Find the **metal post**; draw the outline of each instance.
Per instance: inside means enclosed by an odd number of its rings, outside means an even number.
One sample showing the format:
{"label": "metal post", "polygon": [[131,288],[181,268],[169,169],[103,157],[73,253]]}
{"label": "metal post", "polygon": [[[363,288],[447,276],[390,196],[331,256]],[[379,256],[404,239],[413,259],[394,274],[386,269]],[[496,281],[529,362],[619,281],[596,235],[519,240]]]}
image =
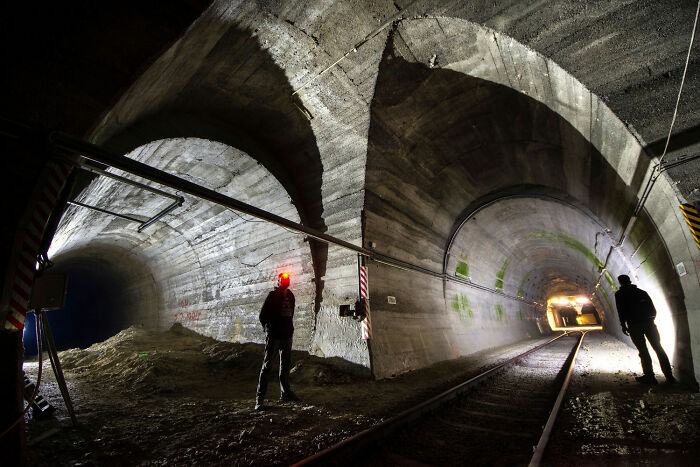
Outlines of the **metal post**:
{"label": "metal post", "polygon": [[77,421],[72,403],[60,364],[52,332],[48,320],[44,311],[35,312],[36,319],[41,319],[44,337],[45,337],[53,370],[60,390],[70,416],[73,426],[77,426]]}

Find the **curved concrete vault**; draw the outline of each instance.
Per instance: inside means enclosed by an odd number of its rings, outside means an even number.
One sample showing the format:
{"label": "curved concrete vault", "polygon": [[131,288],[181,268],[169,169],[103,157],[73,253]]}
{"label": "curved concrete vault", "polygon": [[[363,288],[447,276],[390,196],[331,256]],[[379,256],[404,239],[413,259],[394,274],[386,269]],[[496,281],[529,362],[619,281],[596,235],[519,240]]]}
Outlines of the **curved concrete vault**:
{"label": "curved concrete vault", "polygon": [[[99,258],[140,297],[119,312],[132,314],[130,322],[163,329],[178,321],[202,333],[223,340],[241,341],[260,340],[263,334],[257,319],[257,312],[277,274],[283,269],[290,271],[294,278],[297,307],[295,346],[307,349],[314,323],[314,294],[312,262],[309,247],[302,236],[189,196],[184,205],[141,233],[136,230],[138,224],[79,207],[71,207],[64,217],[52,245],[52,254],[60,265],[67,256],[76,267]],[[245,153],[220,143],[194,138],[156,141],[136,149],[130,156],[144,162],[292,220],[300,219],[286,191],[264,168]],[[82,202],[132,216],[144,216],[144,221],[167,204],[162,197],[111,179],[97,179],[81,195]],[[148,269],[149,275],[135,275],[133,269],[125,266],[126,262],[135,262]]]}
{"label": "curved concrete vault", "polygon": [[[538,304],[559,293],[591,293],[609,250],[624,230],[654,160],[642,150],[642,142],[599,97],[559,64],[508,36],[471,20],[454,5],[394,24],[292,98],[292,93],[352,44],[349,28],[341,38],[323,28],[325,19],[349,19],[347,5],[337,2],[318,11],[304,1],[279,10],[253,2],[236,5],[216,1],[126,92],[90,135],[93,142],[330,234],[434,271],[466,277],[492,292],[370,262],[373,336],[368,346],[360,340],[359,324],[337,317],[337,305],[354,301],[357,288],[355,253],[323,245],[266,224],[247,222],[232,212],[192,199],[142,235],[122,220],[70,208],[51,247],[58,257],[87,258],[117,249],[151,272],[158,302],[142,308],[133,321],[161,327],[185,317],[184,324],[219,339],[260,341],[263,337],[256,322],[260,303],[278,267],[293,267],[299,306],[295,345],[320,355],[337,356],[372,367],[375,376],[383,377],[547,332]],[[626,241],[613,251],[595,301],[604,314],[607,331],[619,335],[612,299],[617,274],[628,273],[650,293],[675,323],[675,365],[690,378],[700,362],[699,343],[690,330],[698,319],[697,254],[684,226],[673,185],[663,175]],[[162,206],[157,198],[98,179],[80,197],[91,205],[109,202],[110,209],[135,215],[153,214]],[[351,12],[352,24],[368,34],[378,18],[396,10],[392,2],[368,2],[368,8]],[[673,266],[683,261],[693,273],[679,279]]]}

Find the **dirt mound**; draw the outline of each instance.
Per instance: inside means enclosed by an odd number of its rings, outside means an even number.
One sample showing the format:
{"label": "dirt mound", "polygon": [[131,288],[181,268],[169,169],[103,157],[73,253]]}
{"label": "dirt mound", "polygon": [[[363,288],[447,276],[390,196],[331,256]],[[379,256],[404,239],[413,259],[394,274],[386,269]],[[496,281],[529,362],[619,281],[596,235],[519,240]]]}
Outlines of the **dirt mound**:
{"label": "dirt mound", "polygon": [[[96,384],[121,387],[125,391],[144,390],[160,393],[185,392],[190,388],[195,395],[201,394],[201,381],[209,379],[253,377],[259,372],[263,349],[261,344],[247,343],[243,344],[223,342],[201,335],[178,324],[174,324],[167,332],[149,331],[141,327],[132,326],[101,343],[95,344],[86,349],[71,349],[60,353],[60,359],[66,372]],[[312,385],[347,384],[358,379],[357,370],[339,359],[321,359],[304,352],[294,351],[292,374],[295,382]]]}
{"label": "dirt mound", "polygon": [[122,387],[127,390],[140,389],[150,389],[159,392],[170,392],[188,387],[194,378],[207,378],[211,367],[228,370],[250,370],[259,365],[260,351],[255,349],[254,345],[219,342],[211,338],[200,335],[175,323],[167,332],[148,331],[142,328],[133,326],[100,343],[95,344],[86,349],[72,349],[59,353],[65,371],[78,375],[82,379],[89,380],[96,383]]}

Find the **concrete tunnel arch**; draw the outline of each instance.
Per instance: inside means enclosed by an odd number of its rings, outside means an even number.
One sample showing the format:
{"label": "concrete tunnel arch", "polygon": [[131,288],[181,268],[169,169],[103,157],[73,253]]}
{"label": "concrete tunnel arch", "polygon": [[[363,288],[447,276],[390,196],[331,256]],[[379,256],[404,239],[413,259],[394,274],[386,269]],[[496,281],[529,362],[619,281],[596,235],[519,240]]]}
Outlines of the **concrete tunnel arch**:
{"label": "concrete tunnel arch", "polygon": [[[384,51],[383,62],[396,58],[428,68],[433,67],[480,78],[530,96],[551,110],[571,126],[576,131],[566,131],[564,136],[586,140],[603,156],[595,161],[612,168],[605,174],[613,175],[609,182],[617,184],[626,198],[623,204],[629,207],[650,166],[640,143],[602,101],[557,64],[525,47],[511,38],[471,22],[454,18],[428,17],[400,21],[394,30],[391,45]],[[217,69],[218,75],[204,71],[185,76],[184,82],[166,88],[168,92],[158,94],[158,99],[140,99],[145,91],[156,90],[163,80],[171,80],[171,75],[163,71],[180,62],[168,54],[134,85],[93,134],[93,140],[108,147],[133,147],[132,139],[138,142],[149,141],[154,120],[162,121],[159,136],[166,137],[187,134],[189,115],[195,120],[209,118],[216,124],[226,121],[236,112],[249,110],[244,101],[263,102],[266,108],[282,107],[281,115],[303,117],[289,100],[284,101],[276,94],[244,87],[242,103],[236,101],[229,112],[219,104],[230,99],[232,86],[222,90],[215,86],[227,70]],[[632,255],[643,240],[642,250],[648,249],[662,256],[665,248],[673,263],[691,258],[683,222],[675,206],[676,199],[671,185],[662,177],[647,206],[654,224],[640,223],[631,234],[638,242],[629,241],[622,247]],[[364,198],[329,175],[331,164],[336,172],[344,165],[328,156],[326,147],[321,158],[323,168],[316,176],[322,180],[318,204],[323,207],[323,223],[329,220],[328,207],[340,200],[358,211],[364,207],[363,241],[377,243],[380,251],[403,257],[406,249],[391,242],[378,241],[368,226],[371,222],[373,195],[365,184]],[[379,367],[375,374],[380,376],[422,367],[433,362],[474,350],[453,345],[452,324],[441,327],[427,342],[413,330],[407,331],[398,326],[397,334],[406,335],[402,343],[404,356],[396,360],[396,366],[385,370]],[[205,50],[207,59],[214,62],[226,52],[226,45],[243,43],[245,48],[253,47],[251,56],[266,52],[244,37],[245,31],[230,25],[223,28],[217,44]],[[685,315],[686,304],[697,303],[698,293],[687,279],[681,282],[680,288],[662,287],[674,291],[670,299],[679,315]],[[353,273],[352,255],[336,255],[334,268],[344,267],[340,281],[336,272],[325,279],[334,279],[342,292],[355,289],[348,272]],[[327,349],[340,356],[352,355],[349,360],[366,362],[364,346],[348,344],[344,348]],[[317,335],[317,343],[337,336],[339,328],[350,335],[354,328],[334,321]],[[262,69],[289,88],[283,70],[278,70],[268,57]],[[391,360],[394,350],[383,348],[381,341],[376,338],[372,344],[372,354],[380,359]],[[333,291],[323,298],[332,320],[337,300],[342,302],[344,293]],[[624,214],[599,205],[604,221],[612,220],[611,225],[617,225]],[[381,309],[374,306],[374,330],[393,325],[387,322],[381,323]],[[371,282],[379,288],[395,282],[390,275],[385,279],[375,273]],[[345,229],[343,222],[334,220],[333,233],[353,236],[351,229]],[[316,118],[311,134],[328,143],[328,135],[319,130],[322,126]],[[658,230],[663,242],[650,244],[644,240],[649,232]],[[458,207],[449,221],[439,219],[444,233],[458,216]],[[370,177],[370,160],[375,149],[370,135],[366,178]],[[513,339],[539,332],[536,326],[520,332]],[[586,190],[578,189],[573,195],[587,203]],[[439,271],[441,262],[425,261],[424,265]],[[382,129],[375,120],[370,122],[370,133]],[[486,337],[474,337],[484,345],[495,345]],[[369,113],[374,112],[377,96],[376,89]],[[314,111],[315,99],[309,99],[306,103]],[[528,75],[516,77],[516,63],[518,72],[526,71]],[[416,34],[417,30],[431,31],[435,34]],[[380,67],[377,88],[384,76]],[[413,283],[422,287],[425,281],[416,279]],[[483,57],[497,57],[491,62],[484,62]],[[685,353],[690,354],[690,345],[685,341]],[[283,49],[270,48],[271,53],[279,53]],[[439,211],[445,207],[438,204],[432,207]],[[198,104],[194,110],[187,107],[194,102]],[[425,306],[430,309],[434,304],[426,301]],[[569,172],[580,167],[565,167]],[[382,99],[389,101],[392,97],[383,95]],[[671,272],[670,281],[678,280]],[[276,56],[275,63],[285,63]],[[128,129],[138,129],[131,136]],[[361,170],[353,163],[351,170]],[[433,188],[439,188],[443,183],[437,182]],[[362,145],[350,144],[353,149]],[[496,184],[492,190],[502,188]],[[591,149],[583,145],[585,152]],[[399,235],[405,234],[397,229]]]}
{"label": "concrete tunnel arch", "polygon": [[[122,271],[121,277],[143,300],[128,303],[131,309],[119,310],[131,317],[129,324],[142,324],[152,329],[166,329],[176,322],[202,333],[222,340],[262,342],[263,333],[257,320],[260,305],[273,284],[276,275],[284,269],[291,271],[297,302],[295,348],[305,349],[309,347],[315,322],[315,289],[310,247],[303,236],[191,197],[186,197],[185,204],[142,233],[137,232],[136,224],[82,208],[70,207],[64,216],[54,238],[50,253],[60,268],[62,258],[70,258],[77,264],[96,261],[95,255],[114,270],[122,260],[118,256],[134,258],[149,271],[155,290],[148,293],[134,275],[129,283],[128,271]],[[197,138],[175,138],[148,143],[135,150],[128,156],[298,222],[299,214],[282,185],[263,167],[246,153],[221,143]],[[162,198],[110,179],[97,178],[81,194],[79,200],[87,204],[106,207],[116,212],[145,218],[161,209],[164,202]],[[110,255],[102,254],[109,247]]]}
{"label": "concrete tunnel arch", "polygon": [[[393,29],[380,65],[371,112],[366,184],[365,239],[391,255],[433,270],[445,268],[448,274],[455,273],[456,260],[445,266],[445,246],[468,205],[479,207],[491,195],[524,184],[544,188],[574,200],[594,216],[608,249],[622,233],[652,163],[636,138],[598,98],[556,64],[509,38],[476,24],[454,18],[432,17],[404,20]],[[498,329],[492,321],[502,321],[510,313],[533,318],[542,314],[532,306],[449,283],[439,284],[428,278],[413,280],[400,272],[378,266],[375,271],[386,277],[373,286],[376,338],[372,343],[376,372],[387,375],[533,335],[537,330],[526,320],[514,329]],[[690,290],[678,277],[673,267],[677,257],[690,258],[680,213],[661,206],[676,203],[669,182],[663,178],[622,247],[615,249],[595,299],[607,313],[608,322],[613,324],[615,276],[627,272],[654,295],[664,315],[674,317],[676,365],[685,378],[694,379],[684,295]],[[482,278],[473,282],[515,295],[525,294],[542,304],[553,291],[592,291],[602,263],[594,247],[600,236],[576,238],[580,232],[567,236],[560,227],[557,232],[531,232],[530,247],[541,257],[558,253],[575,260],[586,274],[579,274],[563,261],[544,260],[530,272],[525,257],[511,263],[500,251],[473,244],[466,249],[482,253]],[[526,64],[527,75],[513,80],[508,66]],[[502,278],[507,265],[521,269],[515,282]],[[481,311],[478,333],[473,324],[464,325],[464,315],[474,318]],[[499,238],[497,223],[492,221],[489,235]],[[398,304],[393,308],[386,304],[385,296],[394,296]],[[606,330],[627,341],[615,325]],[[498,242],[507,250],[505,237]]]}

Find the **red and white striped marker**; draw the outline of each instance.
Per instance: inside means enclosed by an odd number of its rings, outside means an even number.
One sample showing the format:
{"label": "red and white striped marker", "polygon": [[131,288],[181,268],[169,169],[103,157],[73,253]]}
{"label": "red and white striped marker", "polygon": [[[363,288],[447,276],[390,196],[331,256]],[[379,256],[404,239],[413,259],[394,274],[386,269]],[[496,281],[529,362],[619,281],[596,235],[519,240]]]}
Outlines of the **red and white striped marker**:
{"label": "red and white striped marker", "polygon": [[12,278],[9,301],[9,311],[5,319],[4,328],[8,330],[19,331],[23,330],[26,313],[28,309],[36,268],[37,257],[45,229],[60,193],[67,179],[71,166],[50,162],[46,167],[40,179],[41,192],[31,201],[27,209],[28,214],[23,223],[23,230],[20,226],[15,244],[19,251],[14,265],[11,265],[9,273]]}
{"label": "red and white striped marker", "polygon": [[360,293],[361,303],[364,303],[365,309],[365,317],[361,323],[362,337],[365,340],[370,339],[371,328],[370,323],[370,313],[368,285],[368,269],[365,262],[366,260],[363,256],[359,256],[359,271]]}

